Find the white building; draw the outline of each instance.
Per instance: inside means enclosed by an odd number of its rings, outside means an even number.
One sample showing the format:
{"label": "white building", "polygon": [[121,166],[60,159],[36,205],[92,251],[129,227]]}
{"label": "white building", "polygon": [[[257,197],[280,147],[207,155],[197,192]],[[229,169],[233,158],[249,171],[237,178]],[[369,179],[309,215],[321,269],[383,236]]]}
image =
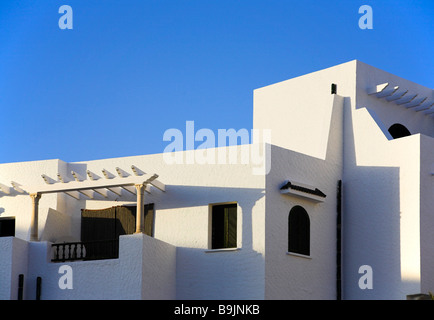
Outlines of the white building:
{"label": "white building", "polygon": [[[215,163],[192,162],[203,150],[182,151],[174,155],[183,163],[169,163],[166,153],[159,154],[69,163],[53,160],[0,164],[0,299],[338,299],[406,299],[407,295],[434,292],[434,91],[358,61],[351,62],[254,90],[254,128],[261,132],[271,129],[271,140],[262,159],[263,174],[257,174],[258,162],[241,160],[256,144],[208,149],[208,155],[215,155]],[[237,163],[223,163],[232,153],[237,153]]]}

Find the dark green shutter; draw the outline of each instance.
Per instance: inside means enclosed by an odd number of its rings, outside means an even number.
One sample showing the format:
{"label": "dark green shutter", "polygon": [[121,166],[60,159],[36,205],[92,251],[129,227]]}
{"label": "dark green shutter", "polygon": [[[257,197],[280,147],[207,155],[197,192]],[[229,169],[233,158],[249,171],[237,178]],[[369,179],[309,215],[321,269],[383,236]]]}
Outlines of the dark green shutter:
{"label": "dark green shutter", "polygon": [[233,205],[225,207],[225,231],[226,239],[224,244],[226,249],[227,248],[232,248],[237,247],[237,209],[236,205]]}
{"label": "dark green shutter", "polygon": [[115,235],[116,226],[115,219],[115,208],[107,208],[109,209],[96,210],[82,209],[81,230],[81,241],[86,241],[109,240],[114,239]]}
{"label": "dark green shutter", "polygon": [[153,236],[154,216],[154,204],[152,203],[150,204],[146,204],[144,208],[144,225],[145,231],[144,229],[145,234],[149,236]]}
{"label": "dark green shutter", "polygon": [[136,206],[117,206],[116,209],[116,230],[115,239],[118,239],[120,235],[126,235],[135,233],[136,221]]}
{"label": "dark green shutter", "polygon": [[108,240],[114,240],[116,232],[116,222],[115,215],[116,211],[114,207],[112,208],[97,210],[82,209],[81,226],[81,241],[85,243],[86,251],[86,259],[95,259],[113,257],[113,248],[105,243],[99,241]]}

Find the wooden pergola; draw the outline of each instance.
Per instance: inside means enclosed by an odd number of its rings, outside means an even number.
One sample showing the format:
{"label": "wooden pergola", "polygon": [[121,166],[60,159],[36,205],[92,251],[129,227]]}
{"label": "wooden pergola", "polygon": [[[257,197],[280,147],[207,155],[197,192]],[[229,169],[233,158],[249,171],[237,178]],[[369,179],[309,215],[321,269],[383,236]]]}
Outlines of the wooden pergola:
{"label": "wooden pergola", "polygon": [[165,185],[157,179],[159,175],[144,173],[135,166],[131,166],[134,175],[131,175],[119,168],[116,168],[117,176],[104,169],[102,171],[104,178],[100,178],[90,171],[87,171],[87,179],[82,178],[77,172],[70,171],[75,180],[67,181],[58,173],[58,181],[55,181],[43,173],[42,177],[46,184],[31,186],[21,186],[20,189],[29,194],[32,200],[32,207],[31,226],[30,241],[38,241],[38,214],[39,200],[43,194],[58,193],[64,193],[78,200],[80,199],[80,195],[93,199],[92,191],[101,195],[107,199],[108,193],[112,192],[120,196],[122,189],[137,196],[136,233],[144,233],[144,206],[143,199],[145,190],[149,194],[152,186],[164,192],[165,192]]}

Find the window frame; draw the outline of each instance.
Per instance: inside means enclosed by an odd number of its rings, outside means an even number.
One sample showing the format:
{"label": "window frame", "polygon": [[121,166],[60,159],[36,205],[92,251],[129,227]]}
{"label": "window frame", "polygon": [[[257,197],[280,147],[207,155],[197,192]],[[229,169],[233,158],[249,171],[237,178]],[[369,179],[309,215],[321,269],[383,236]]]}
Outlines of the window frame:
{"label": "window frame", "polygon": [[[222,251],[224,252],[231,251],[235,251],[239,249],[239,238],[240,214],[239,207],[237,202],[224,202],[218,203],[209,204],[208,209],[209,207],[208,230],[208,248],[206,252],[218,252]],[[235,215],[235,227],[231,229],[235,230],[235,246],[226,247],[224,246],[216,246],[213,242],[214,237],[213,236],[214,229],[215,225],[213,225],[213,216],[214,208],[219,206],[223,206],[221,207],[228,206],[235,207],[236,210]],[[224,228],[221,232],[225,232]],[[226,231],[229,232],[229,230]]]}

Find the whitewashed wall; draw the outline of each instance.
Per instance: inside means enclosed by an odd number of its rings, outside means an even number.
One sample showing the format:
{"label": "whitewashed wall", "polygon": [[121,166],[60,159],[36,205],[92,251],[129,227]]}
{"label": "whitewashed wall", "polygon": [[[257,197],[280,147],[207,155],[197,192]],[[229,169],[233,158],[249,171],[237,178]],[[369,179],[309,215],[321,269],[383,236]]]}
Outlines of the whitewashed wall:
{"label": "whitewashed wall", "polygon": [[[336,271],[337,185],[342,176],[342,150],[343,110],[344,99],[340,96],[331,94],[331,83],[338,83],[338,93],[348,86],[347,81],[338,82],[339,75],[329,70],[322,74],[318,73],[294,79],[256,90],[255,95],[255,124],[263,129],[272,128],[272,145],[271,150],[271,170],[266,179],[266,229],[265,298],[270,299],[336,299]],[[288,253],[288,220],[290,209],[299,204],[308,212],[311,224],[310,237],[310,257],[303,257]],[[281,194],[279,189],[286,179],[295,182],[303,183],[319,189],[327,195],[325,202],[319,203],[292,195]],[[350,77],[346,72],[344,78]]]}

